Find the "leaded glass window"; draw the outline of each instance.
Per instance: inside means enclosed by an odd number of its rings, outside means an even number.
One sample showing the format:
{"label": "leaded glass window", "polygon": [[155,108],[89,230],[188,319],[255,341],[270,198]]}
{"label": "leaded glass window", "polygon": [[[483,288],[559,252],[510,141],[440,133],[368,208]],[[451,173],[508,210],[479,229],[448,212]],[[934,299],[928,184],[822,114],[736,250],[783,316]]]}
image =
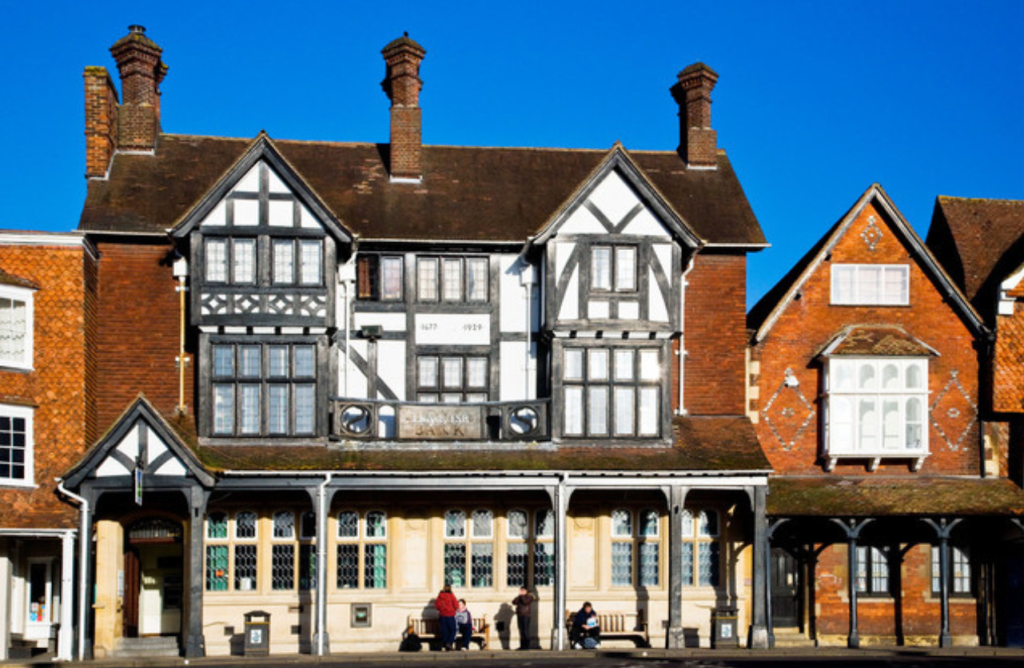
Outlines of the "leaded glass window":
{"label": "leaded glass window", "polygon": [[524,542],[520,543],[510,543],[507,545],[506,572],[506,584],[510,587],[522,587],[527,585],[528,554],[528,544]]}
{"label": "leaded glass window", "polygon": [[235,539],[253,539],[257,537],[257,533],[258,519],[256,513],[249,511],[240,511],[235,516]]}
{"label": "leaded glass window", "polygon": [[461,538],[466,536],[466,515],[464,511],[460,510],[448,510],[445,515],[445,538]]}
{"label": "leaded glass window", "polygon": [[354,589],[358,588],[359,580],[359,544],[339,544],[337,547],[337,587],[343,589]]}
{"label": "leaded glass window", "polygon": [[553,511],[546,509],[541,509],[536,512],[535,517],[535,536],[549,538],[554,535],[554,516]]}
{"label": "leaded glass window", "polygon": [[612,511],[611,517],[612,535],[616,537],[632,537],[633,533],[632,524],[632,514],[629,510],[623,509],[617,509]]}
{"label": "leaded glass window", "polygon": [[217,512],[208,514],[207,521],[207,539],[226,539],[228,536],[228,517],[226,513],[220,512]]}
{"label": "leaded glass window", "polygon": [[493,543],[471,543],[471,583],[472,587],[491,587],[493,583]]}
{"label": "leaded glass window", "polygon": [[234,546],[235,591],[252,591],[256,589],[257,567],[257,545],[253,544],[239,544]]}
{"label": "leaded glass window", "polygon": [[271,563],[271,576],[272,590],[289,590],[295,588],[295,546],[291,544],[276,544],[272,546]]}
{"label": "leaded glass window", "polygon": [[659,511],[652,509],[644,509],[638,514],[639,524],[638,535],[642,537],[657,537],[659,534]]}
{"label": "leaded glass window", "polygon": [[359,516],[357,512],[353,511],[341,511],[338,516],[338,538],[359,538]]}
{"label": "leaded glass window", "polygon": [[633,582],[633,546],[632,542],[613,542],[611,555],[612,559],[611,569],[613,586],[632,586]]}
{"label": "leaded glass window", "polygon": [[299,549],[299,587],[302,591],[316,588],[317,577],[316,573],[317,569],[317,556],[314,544],[300,544]]}
{"label": "leaded glass window", "polygon": [[539,542],[534,544],[534,586],[549,586],[553,585],[555,568],[554,557],[554,545],[551,543],[545,543]]}
{"label": "leaded glass window", "polygon": [[684,586],[692,586],[694,583],[694,544],[691,542],[687,542],[682,545],[682,560],[681,584]]}
{"label": "leaded glass window", "polygon": [[719,546],[717,542],[700,542],[698,546],[698,584],[701,586],[718,586],[719,568]]}
{"label": "leaded glass window", "polygon": [[227,591],[228,587],[228,545],[206,545],[206,591]]}
{"label": "leaded glass window", "polygon": [[472,536],[475,538],[491,538],[493,535],[493,513],[489,510],[483,509],[473,510],[472,519]]}
{"label": "leaded glass window", "polygon": [[366,514],[365,536],[369,539],[372,538],[386,538],[387,534],[386,513],[382,511],[371,511]]}
{"label": "leaded glass window", "polygon": [[509,538],[527,538],[529,529],[527,514],[525,511],[517,510],[510,510],[507,516],[507,534]]}
{"label": "leaded glass window", "polygon": [[639,585],[645,587],[655,587],[659,585],[659,543],[641,543],[639,547]]}
{"label": "leaded glass window", "polygon": [[454,587],[464,587],[466,584],[466,545],[462,543],[447,543],[444,547],[444,568],[445,582]]}
{"label": "leaded glass window", "polygon": [[364,554],[365,558],[364,571],[364,586],[368,589],[384,589],[387,585],[387,546],[384,544],[366,544]]}
{"label": "leaded glass window", "polygon": [[273,537],[276,539],[293,539],[295,536],[295,518],[293,513],[289,511],[279,511],[274,513],[273,518]]}

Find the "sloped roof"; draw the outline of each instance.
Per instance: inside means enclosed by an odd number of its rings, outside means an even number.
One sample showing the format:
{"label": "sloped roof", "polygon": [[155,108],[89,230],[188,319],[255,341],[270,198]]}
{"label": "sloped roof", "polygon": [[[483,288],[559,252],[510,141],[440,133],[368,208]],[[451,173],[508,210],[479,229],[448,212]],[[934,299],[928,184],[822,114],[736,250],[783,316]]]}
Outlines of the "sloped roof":
{"label": "sloped roof", "polygon": [[996,515],[1011,516],[1024,515],[1024,491],[1005,478],[987,478],[883,476],[867,477],[816,476],[812,477],[774,477],[769,480],[768,515],[781,516],[859,517],[874,516]]}
{"label": "sloped roof", "polygon": [[938,354],[935,350],[897,326],[850,326],[845,328],[825,346],[821,354],[840,356],[846,355],[881,356],[929,356]]}
{"label": "sloped roof", "polygon": [[[604,150],[423,146],[423,182],[416,184],[391,182],[387,170],[389,148],[387,144],[274,141],[279,152],[349,230],[368,240],[442,240],[521,243],[536,234],[608,153]],[[252,140],[161,134],[154,154],[116,153],[107,179],[91,179],[79,226],[82,231],[165,234],[231,169],[250,145]],[[677,153],[637,151],[629,154],[672,207],[704,241],[712,244],[765,245],[764,235],[724,152],[718,152],[718,170],[688,170]]]}
{"label": "sloped roof", "polygon": [[747,326],[753,333],[752,339],[756,343],[764,338],[775,322],[799,291],[804,283],[817,268],[867,204],[873,201],[881,213],[887,218],[931,280],[937,285],[976,336],[984,334],[986,330],[981,318],[940,263],[898,210],[880,185],[876,183],[871,185],[850,209],[831,227],[773,288],[768,291],[748,313]]}
{"label": "sloped roof", "polygon": [[0,267],[0,285],[6,285],[31,289],[38,290],[39,288],[38,284],[28,279],[17,276],[10,273]]}
{"label": "sloped roof", "polygon": [[974,305],[988,318],[992,317],[995,305],[993,298],[999,283],[1010,273],[1024,263],[1024,200],[1001,200],[939,196],[936,200],[933,216],[926,243]]}
{"label": "sloped roof", "polygon": [[675,418],[673,423],[675,442],[674,446],[652,448],[587,446],[540,449],[525,443],[513,450],[454,449],[432,450],[402,450],[400,443],[387,450],[354,449],[331,446],[200,446],[195,452],[206,467],[213,471],[241,470],[303,471],[308,470],[365,471],[535,471],[554,470],[577,471],[768,471],[770,466],[761,449],[752,424],[747,417],[719,417]]}

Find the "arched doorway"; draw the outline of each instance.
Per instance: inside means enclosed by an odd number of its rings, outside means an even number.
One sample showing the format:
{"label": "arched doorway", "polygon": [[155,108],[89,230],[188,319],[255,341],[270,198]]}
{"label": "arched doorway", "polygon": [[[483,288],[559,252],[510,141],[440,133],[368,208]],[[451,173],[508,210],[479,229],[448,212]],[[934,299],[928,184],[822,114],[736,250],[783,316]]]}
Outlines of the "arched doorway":
{"label": "arched doorway", "polygon": [[179,522],[163,517],[151,517],[136,521],[125,528],[123,584],[123,594],[123,636],[130,638],[145,636],[179,635],[181,631],[182,611],[184,602],[182,528]]}

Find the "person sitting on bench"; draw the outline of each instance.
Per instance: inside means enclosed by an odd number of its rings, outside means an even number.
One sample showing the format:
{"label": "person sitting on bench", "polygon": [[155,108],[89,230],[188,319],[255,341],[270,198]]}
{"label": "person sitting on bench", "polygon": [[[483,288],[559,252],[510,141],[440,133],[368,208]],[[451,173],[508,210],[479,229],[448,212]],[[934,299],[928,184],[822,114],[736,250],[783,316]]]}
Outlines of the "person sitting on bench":
{"label": "person sitting on bench", "polygon": [[600,627],[598,617],[590,602],[585,602],[581,609],[575,615],[571,635],[573,649],[596,649],[600,647]]}

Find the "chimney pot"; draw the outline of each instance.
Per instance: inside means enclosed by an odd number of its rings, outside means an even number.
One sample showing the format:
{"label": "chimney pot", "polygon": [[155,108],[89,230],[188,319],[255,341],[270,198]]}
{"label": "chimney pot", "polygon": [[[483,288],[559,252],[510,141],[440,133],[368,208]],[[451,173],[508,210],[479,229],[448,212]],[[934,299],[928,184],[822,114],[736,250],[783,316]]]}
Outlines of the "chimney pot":
{"label": "chimney pot", "polygon": [[713,169],[717,167],[717,134],[711,125],[711,93],[718,79],[718,74],[706,64],[698,62],[683,69],[678,75],[678,82],[670,89],[680,108],[680,138],[679,153],[691,168]]}
{"label": "chimney pot", "polygon": [[389,43],[381,52],[386,62],[386,75],[381,85],[392,104],[390,114],[390,147],[389,168],[391,179],[418,180],[422,177],[422,118],[419,98],[422,82],[419,76],[420,65],[427,51],[408,36],[406,31],[403,36]]}
{"label": "chimney pot", "polygon": [[129,33],[113,44],[110,51],[117,64],[121,80],[122,101],[119,115],[118,147],[123,149],[142,150],[151,150],[155,148],[157,136],[161,133],[159,84],[167,73],[167,66],[161,61],[162,49],[145,34],[145,27],[134,24],[129,26]]}

